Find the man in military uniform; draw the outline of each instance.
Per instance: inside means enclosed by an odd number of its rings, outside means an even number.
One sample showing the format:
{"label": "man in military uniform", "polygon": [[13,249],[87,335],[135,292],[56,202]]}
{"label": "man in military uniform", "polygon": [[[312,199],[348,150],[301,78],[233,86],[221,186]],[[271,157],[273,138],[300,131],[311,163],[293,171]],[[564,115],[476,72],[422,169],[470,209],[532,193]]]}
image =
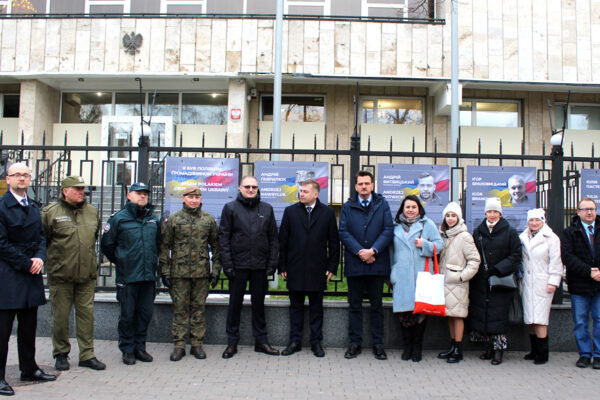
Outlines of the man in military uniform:
{"label": "man in military uniform", "polygon": [[122,362],[127,365],[133,365],[137,360],[150,363],[154,359],[146,350],[146,343],[148,326],[152,318],[156,284],[156,275],[158,264],[158,254],[161,238],[158,216],[153,213],[154,206],[148,203],[149,188],[145,183],[137,182],[130,186],[125,207],[110,217],[104,229],[101,241],[101,250],[108,260],[116,265],[117,298],[120,304],[120,314],[118,327],[119,339],[119,348],[122,352]]}
{"label": "man in military uniform", "polygon": [[[191,345],[191,354],[198,359],[205,359],[206,355],[202,347],[202,341],[206,331],[205,316],[205,303],[209,290],[209,280],[212,287],[216,287],[221,269],[218,242],[218,228],[214,217],[202,209],[202,196],[200,188],[196,186],[188,186],[182,194],[183,208],[170,215],[163,229],[163,236],[159,258],[163,284],[170,289],[174,312],[172,326],[174,349],[170,357],[170,361],[179,361],[184,356],[189,322]],[[210,260],[211,251],[213,258],[212,272]]]}
{"label": "man in military uniform", "polygon": [[86,201],[84,192],[85,182],[80,176],[69,176],[61,182],[61,194],[57,203],[49,205],[42,210],[42,222],[47,241],[47,261],[46,265],[52,314],[51,331],[56,370],[69,370],[68,354],[71,348],[69,341],[69,318],[71,307],[75,306],[77,340],[79,347],[79,366],[87,367],[96,370],[104,370],[106,365],[97,359],[94,353],[93,339],[94,329],[94,295],[97,272],[97,255],[95,247],[99,235],[100,223],[97,208]]}

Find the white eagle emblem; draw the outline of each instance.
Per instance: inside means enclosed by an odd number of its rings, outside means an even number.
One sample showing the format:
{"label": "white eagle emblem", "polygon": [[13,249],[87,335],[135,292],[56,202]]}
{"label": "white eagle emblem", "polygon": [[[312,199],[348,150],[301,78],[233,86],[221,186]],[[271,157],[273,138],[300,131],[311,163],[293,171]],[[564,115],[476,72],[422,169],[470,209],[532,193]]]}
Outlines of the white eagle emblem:
{"label": "white eagle emblem", "polygon": [[133,56],[135,53],[139,53],[139,48],[142,44],[143,38],[141,34],[135,34],[135,32],[132,32],[129,34],[126,33],[123,37],[122,42],[125,49],[124,52]]}

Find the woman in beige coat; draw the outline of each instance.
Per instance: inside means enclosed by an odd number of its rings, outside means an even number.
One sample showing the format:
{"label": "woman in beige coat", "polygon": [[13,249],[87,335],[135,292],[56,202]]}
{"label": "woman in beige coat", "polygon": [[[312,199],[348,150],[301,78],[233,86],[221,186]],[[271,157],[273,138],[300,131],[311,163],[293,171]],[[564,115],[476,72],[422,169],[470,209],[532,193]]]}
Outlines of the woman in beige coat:
{"label": "woman in beige coat", "polygon": [[451,344],[449,349],[438,354],[438,358],[446,359],[448,363],[456,363],[463,359],[462,348],[462,341],[464,329],[464,320],[468,314],[469,292],[469,280],[477,273],[480,262],[480,257],[472,237],[468,232],[462,217],[462,211],[458,203],[450,202],[443,211],[443,221],[439,231],[445,244],[440,256],[440,270],[445,276],[445,291],[446,313],[448,320],[451,339]]}
{"label": "woman in beige coat", "polygon": [[543,209],[535,209],[527,211],[528,227],[520,236],[522,247],[523,278],[521,284],[521,291],[525,324],[530,325],[529,329],[531,345],[531,352],[524,357],[528,360],[534,360],[534,364],[545,364],[548,360],[548,345],[547,328],[549,320],[549,315],[554,292],[560,284],[563,271],[563,265],[561,259],[561,246],[559,238],[545,223],[545,213]]}

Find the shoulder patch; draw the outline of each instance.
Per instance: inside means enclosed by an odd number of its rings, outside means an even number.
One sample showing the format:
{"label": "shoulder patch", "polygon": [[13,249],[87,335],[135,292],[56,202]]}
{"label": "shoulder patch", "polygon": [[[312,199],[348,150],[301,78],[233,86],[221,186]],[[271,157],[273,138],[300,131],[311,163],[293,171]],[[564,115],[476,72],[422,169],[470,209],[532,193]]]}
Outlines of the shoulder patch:
{"label": "shoulder patch", "polygon": [[111,224],[107,223],[103,231],[105,233],[107,233],[110,229],[110,225]]}

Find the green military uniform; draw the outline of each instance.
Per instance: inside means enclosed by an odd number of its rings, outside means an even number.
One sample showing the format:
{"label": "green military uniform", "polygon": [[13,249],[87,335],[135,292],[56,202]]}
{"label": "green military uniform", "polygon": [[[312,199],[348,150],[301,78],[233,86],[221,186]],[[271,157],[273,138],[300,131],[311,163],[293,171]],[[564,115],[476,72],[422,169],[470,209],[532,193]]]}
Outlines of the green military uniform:
{"label": "green military uniform", "polygon": [[[52,316],[51,327],[53,346],[53,356],[70,353],[69,330],[69,318],[71,307],[75,307],[77,341],[79,346],[79,360],[84,361],[95,358],[93,341],[94,321],[93,311],[95,282],[97,275],[97,261],[96,244],[100,227],[98,209],[85,201],[77,205],[71,205],[61,196],[60,200],[44,208],[41,215],[44,231],[47,238],[47,253],[46,270],[48,278]],[[68,177],[75,179],[79,177]]]}
{"label": "green military uniform", "polygon": [[[163,229],[163,239],[159,255],[161,275],[170,275],[172,282],[170,293],[173,302],[174,312],[172,327],[172,334],[176,348],[185,348],[188,320],[190,327],[190,339],[192,347],[201,345],[206,329],[204,312],[206,299],[209,291],[209,281],[212,275],[219,276],[221,269],[218,241],[218,227],[213,216],[199,207],[194,209],[188,207],[184,205],[182,209],[170,215]],[[209,244],[212,255],[212,272],[210,263]]]}

